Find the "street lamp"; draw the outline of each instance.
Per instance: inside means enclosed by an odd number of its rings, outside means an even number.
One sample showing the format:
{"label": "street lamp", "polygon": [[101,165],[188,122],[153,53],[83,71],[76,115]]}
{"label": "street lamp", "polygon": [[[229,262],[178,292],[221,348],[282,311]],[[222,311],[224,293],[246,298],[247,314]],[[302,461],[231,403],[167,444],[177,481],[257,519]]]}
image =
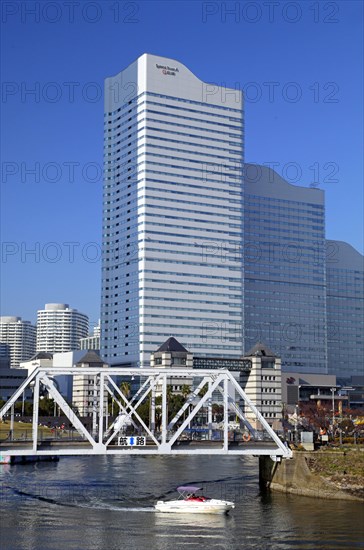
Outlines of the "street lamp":
{"label": "street lamp", "polygon": [[332,397],[332,423],[333,437],[334,435],[334,430],[335,412],[335,407],[334,394],[336,390],[336,387],[331,387]]}

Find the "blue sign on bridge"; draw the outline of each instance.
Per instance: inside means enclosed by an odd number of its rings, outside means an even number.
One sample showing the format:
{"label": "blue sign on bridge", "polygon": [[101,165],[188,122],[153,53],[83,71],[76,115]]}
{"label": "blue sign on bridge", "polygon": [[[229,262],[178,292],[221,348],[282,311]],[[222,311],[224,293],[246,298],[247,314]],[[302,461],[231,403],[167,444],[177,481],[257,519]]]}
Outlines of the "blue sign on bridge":
{"label": "blue sign on bridge", "polygon": [[146,437],[144,436],[119,436],[118,439],[118,446],[145,446],[146,444]]}

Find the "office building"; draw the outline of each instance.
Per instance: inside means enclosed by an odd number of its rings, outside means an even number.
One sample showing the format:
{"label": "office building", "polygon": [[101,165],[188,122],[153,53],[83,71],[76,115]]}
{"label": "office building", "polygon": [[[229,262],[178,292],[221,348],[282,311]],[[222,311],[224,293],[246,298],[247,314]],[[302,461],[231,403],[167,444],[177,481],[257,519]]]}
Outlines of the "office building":
{"label": "office building", "polygon": [[362,255],[347,243],[340,241],[327,240],[326,272],[327,288],[327,316],[328,372],[342,378],[347,378],[349,386],[351,376],[364,376],[364,259]]}
{"label": "office building", "polygon": [[36,352],[42,351],[53,353],[57,353],[71,351],[79,349],[80,345],[80,338],[86,337],[88,333],[88,317],[75,309],[70,308],[68,304],[49,303],[45,305],[45,310],[38,310],[37,317],[37,337]]}
{"label": "office building", "polygon": [[101,355],[111,365],[149,365],[150,353],[170,336],[180,339],[192,353],[207,356],[240,357],[243,350],[243,268],[236,256],[242,245],[243,231],[242,208],[243,109],[241,92],[204,83],[179,61],[148,54],[144,54],[123,71],[105,81],[105,165],[106,175],[104,185],[101,333]]}
{"label": "office building", "polygon": [[80,349],[83,350],[92,350],[99,351],[100,349],[100,325],[96,326],[95,326],[93,330],[93,334],[89,334],[89,335],[85,337],[80,339]]}
{"label": "office building", "polygon": [[[292,185],[267,166],[244,164],[243,101],[241,92],[204,83],[178,61],[145,54],[125,70],[105,81],[105,161],[101,327],[101,356],[112,365],[149,366],[150,355],[165,340],[173,336],[193,353],[195,360],[237,361],[258,341],[263,342],[280,357],[282,370],[303,373],[361,375],[363,362],[363,257],[348,245],[326,241],[324,192],[319,189]],[[340,247],[337,264],[330,262],[331,248]],[[350,349],[356,355],[346,361]]]}
{"label": "office building", "polygon": [[[20,369],[10,367],[10,358],[0,357],[0,400],[8,401],[11,397],[27,377],[27,373]],[[22,412],[24,415],[24,405],[25,401],[30,401],[32,398],[32,390],[29,386],[23,393],[22,398]]]}
{"label": "office building", "polygon": [[339,386],[337,385],[336,376],[331,374],[321,374],[311,373],[303,374],[299,372],[286,372],[282,374],[282,404],[285,414],[292,414],[296,412],[300,404],[308,404],[326,407],[331,406],[332,413],[332,402],[336,403],[343,400],[339,390]]}
{"label": "office building", "polygon": [[29,321],[22,320],[21,317],[9,316],[2,316],[0,319],[0,357],[9,358],[11,368],[15,368],[19,367],[20,362],[28,359],[35,353],[36,339],[36,327],[32,325]]}
{"label": "office building", "polygon": [[263,341],[282,359],[282,370],[323,373],[327,373],[326,307],[325,257],[326,253],[324,199],[324,194],[322,190],[300,187],[288,183],[274,171],[266,166],[246,164],[244,171],[245,194],[244,223],[245,238],[243,251],[245,268],[244,293],[245,321],[245,349],[249,349],[258,341]]}

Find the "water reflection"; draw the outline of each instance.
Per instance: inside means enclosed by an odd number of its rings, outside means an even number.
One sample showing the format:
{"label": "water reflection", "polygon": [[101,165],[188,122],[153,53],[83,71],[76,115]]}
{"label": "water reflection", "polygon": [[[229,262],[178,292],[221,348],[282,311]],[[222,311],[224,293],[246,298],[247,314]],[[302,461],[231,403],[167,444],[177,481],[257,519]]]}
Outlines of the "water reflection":
{"label": "water reflection", "polygon": [[[220,457],[116,457],[74,457],[61,460],[57,463],[41,463],[34,465],[0,467],[2,519],[1,550],[36,550],[40,548],[76,550],[118,550],[125,548],[159,550],[186,550],[192,548],[221,550],[256,549],[284,550],[360,548],[363,537],[363,515],[361,503],[315,499],[275,493],[259,494],[257,460]],[[200,485],[208,496],[235,501],[236,508],[227,515],[172,514],[156,512],[153,507],[157,500],[176,496],[174,487],[186,484]]]}
{"label": "water reflection", "polygon": [[206,530],[211,533],[216,530],[223,529],[234,526],[234,519],[232,515],[218,514],[197,514],[185,513],[187,514],[179,513],[169,513],[155,512],[155,523],[156,527],[161,527],[165,528],[172,527],[188,528],[191,534],[197,532],[201,534],[201,530]]}
{"label": "water reflection", "polygon": [[11,467],[10,464],[0,464],[0,477],[2,477],[7,474],[10,474]]}

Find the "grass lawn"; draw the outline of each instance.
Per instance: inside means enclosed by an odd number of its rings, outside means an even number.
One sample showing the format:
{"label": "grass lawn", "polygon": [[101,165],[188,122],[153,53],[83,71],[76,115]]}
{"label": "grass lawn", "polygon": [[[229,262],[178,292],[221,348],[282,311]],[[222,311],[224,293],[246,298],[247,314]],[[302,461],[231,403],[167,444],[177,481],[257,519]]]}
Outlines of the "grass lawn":
{"label": "grass lawn", "polygon": [[[14,439],[24,438],[26,434],[29,440],[32,435],[32,424],[14,421],[14,431],[13,435]],[[10,430],[10,419],[4,422],[0,422],[0,440],[3,441],[8,437]],[[48,437],[52,435],[51,429],[47,427],[39,426],[38,431],[40,437]]]}
{"label": "grass lawn", "polygon": [[326,476],[347,475],[360,477],[364,477],[364,452],[356,449],[348,449],[343,452],[337,451],[329,451],[317,452],[313,454],[309,461],[309,465],[311,470]]}

